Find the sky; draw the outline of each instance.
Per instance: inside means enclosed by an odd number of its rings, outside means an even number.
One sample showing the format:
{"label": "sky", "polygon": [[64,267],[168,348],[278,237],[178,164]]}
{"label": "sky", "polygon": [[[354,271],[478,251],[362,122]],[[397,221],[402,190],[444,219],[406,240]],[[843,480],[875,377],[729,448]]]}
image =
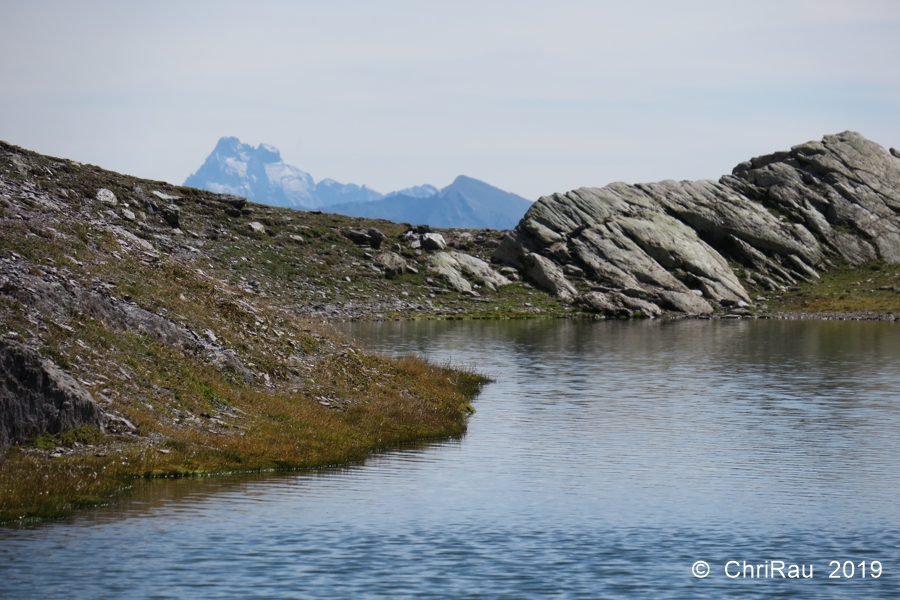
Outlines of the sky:
{"label": "sky", "polygon": [[268,143],[280,149],[284,160],[320,179],[362,184],[383,192],[428,183],[442,188],[462,173],[531,199],[584,186],[669,179],[716,179],[742,161],[850,128],[887,147],[900,147],[900,6],[896,0],[614,1],[430,0],[190,1],[0,1],[0,139],[36,151],[142,177],[180,184],[197,170],[221,136],[235,136],[250,144]]}

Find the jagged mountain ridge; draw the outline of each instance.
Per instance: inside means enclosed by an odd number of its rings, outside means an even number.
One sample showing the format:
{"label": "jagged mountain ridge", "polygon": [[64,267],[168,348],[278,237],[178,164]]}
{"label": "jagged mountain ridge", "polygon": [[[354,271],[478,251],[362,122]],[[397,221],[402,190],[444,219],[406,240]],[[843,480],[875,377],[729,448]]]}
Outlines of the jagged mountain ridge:
{"label": "jagged mountain ridge", "polygon": [[382,218],[397,222],[421,223],[436,227],[509,229],[515,225],[532,203],[528,200],[475,179],[460,175],[447,187],[425,198],[399,194],[366,203],[334,205],[328,208],[330,212],[352,216],[372,218]]}
{"label": "jagged mountain ridge", "polygon": [[540,198],[498,247],[493,259],[516,267],[543,288],[568,301],[578,301],[593,310],[610,314],[660,314],[662,308],[697,314],[711,313],[714,306],[750,306],[750,291],[780,293],[802,281],[813,282],[838,262],[853,266],[878,262],[900,265],[900,151],[886,149],[855,132],[848,131],[744,162],[718,181],[665,181],[647,184],[614,183],[602,188],[584,188]]}
{"label": "jagged mountain ridge", "polygon": [[268,144],[261,144],[255,148],[249,144],[242,143],[237,137],[222,137],[199,170],[186,179],[185,185],[218,193],[231,194],[267,205],[301,209],[312,209],[347,202],[365,202],[382,198],[384,195],[363,185],[343,184],[331,179],[325,179],[317,183],[310,174],[284,162],[278,149]]}
{"label": "jagged mountain ridge", "polygon": [[254,200],[264,198],[272,205],[302,207],[316,207],[320,205],[315,194],[315,182],[309,174],[282,162],[278,149],[262,143],[257,148],[241,143],[237,137],[222,137],[199,170],[186,179],[185,185],[218,193],[231,194]]}
{"label": "jagged mountain ridge", "polygon": [[449,186],[441,190],[429,184],[414,186],[384,194],[363,185],[345,184],[327,178],[316,183],[310,174],[283,162],[279,150],[265,143],[256,147],[243,143],[237,137],[222,137],[198,171],[188,177],[184,185],[218,193],[237,195],[262,204],[297,209],[324,209],[339,214],[389,219],[398,222],[413,222],[439,227],[471,227],[505,229],[513,227],[531,204],[528,200],[468,177],[460,176]]}

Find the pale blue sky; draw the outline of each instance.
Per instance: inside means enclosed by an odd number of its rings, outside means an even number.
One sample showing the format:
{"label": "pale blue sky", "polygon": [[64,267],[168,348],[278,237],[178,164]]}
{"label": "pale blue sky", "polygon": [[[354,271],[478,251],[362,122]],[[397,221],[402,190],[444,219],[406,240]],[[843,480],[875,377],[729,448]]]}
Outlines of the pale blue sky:
{"label": "pale blue sky", "polygon": [[321,178],[364,184],[383,192],[418,184],[448,185],[457,174],[467,174],[532,199],[547,193],[615,181],[716,178],[747,158],[851,128],[886,146],[900,147],[900,3],[893,0],[668,1],[476,1],[430,2],[425,0],[201,2],[0,2],[0,139],[44,153],[71,158],[140,176],[180,183],[201,164],[220,136],[233,135],[255,145],[263,141],[279,148],[285,160]]}

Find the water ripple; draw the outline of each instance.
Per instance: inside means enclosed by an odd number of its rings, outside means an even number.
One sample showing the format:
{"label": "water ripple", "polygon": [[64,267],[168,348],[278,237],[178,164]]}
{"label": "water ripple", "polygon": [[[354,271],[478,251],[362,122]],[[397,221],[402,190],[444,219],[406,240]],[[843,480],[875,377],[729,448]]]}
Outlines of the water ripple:
{"label": "water ripple", "polygon": [[[407,448],[372,457],[366,465],[285,476],[250,476],[155,482],[139,486],[120,506],[82,513],[70,522],[0,530],[0,597],[405,598],[581,598],[647,596],[656,598],[789,597],[820,598],[887,597],[896,586],[894,573],[900,564],[899,464],[900,328],[888,323],[701,322],[601,323],[513,321],[354,324],[349,331],[384,353],[422,353],[435,360],[474,365],[496,379],[475,402],[477,411],[464,438]],[[778,559],[816,564],[816,577],[810,581],[727,579],[722,568],[728,560],[766,561]],[[828,580],[829,560],[877,560],[886,565],[883,578]],[[702,581],[691,576],[690,566],[700,558],[711,563],[712,574]]]}

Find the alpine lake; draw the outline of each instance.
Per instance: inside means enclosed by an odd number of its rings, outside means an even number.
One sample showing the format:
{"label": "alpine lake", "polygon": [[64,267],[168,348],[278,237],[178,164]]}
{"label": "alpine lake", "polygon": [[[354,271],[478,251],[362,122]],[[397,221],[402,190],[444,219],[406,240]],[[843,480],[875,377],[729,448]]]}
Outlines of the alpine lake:
{"label": "alpine lake", "polygon": [[364,464],[307,472],[140,481],[113,506],[83,511],[67,521],[0,527],[0,598],[876,598],[899,597],[900,548],[900,323],[760,320],[603,321],[534,319],[528,320],[361,322],[335,325],[369,349],[386,354],[418,353],[436,361],[475,368],[493,378],[477,398],[466,436],[373,454]]}

